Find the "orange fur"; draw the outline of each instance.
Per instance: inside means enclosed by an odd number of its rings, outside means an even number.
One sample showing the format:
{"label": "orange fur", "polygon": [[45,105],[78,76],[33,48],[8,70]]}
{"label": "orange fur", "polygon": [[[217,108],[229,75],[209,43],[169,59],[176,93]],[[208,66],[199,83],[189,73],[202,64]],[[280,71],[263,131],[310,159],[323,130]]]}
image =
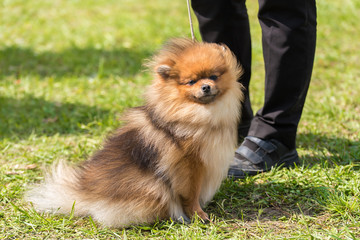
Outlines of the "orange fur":
{"label": "orange fur", "polygon": [[126,125],[117,130],[91,158],[76,167],[70,167],[62,162],[54,166],[51,172],[46,176],[45,181],[28,192],[27,197],[39,211],[47,211],[65,214],[69,213],[75,201],[75,215],[89,215],[106,226],[121,227],[168,218],[191,218],[196,212],[202,219],[207,220],[209,216],[201,209],[213,197],[226,173],[233,156],[233,152],[236,142],[237,123],[240,116],[240,102],[243,98],[240,85],[237,80],[242,72],[234,56],[227,47],[209,43],[200,43],[185,39],[174,39],[164,46],[148,65],[153,69],[155,75],[153,83],[146,92],[146,105],[129,110],[125,117]]}

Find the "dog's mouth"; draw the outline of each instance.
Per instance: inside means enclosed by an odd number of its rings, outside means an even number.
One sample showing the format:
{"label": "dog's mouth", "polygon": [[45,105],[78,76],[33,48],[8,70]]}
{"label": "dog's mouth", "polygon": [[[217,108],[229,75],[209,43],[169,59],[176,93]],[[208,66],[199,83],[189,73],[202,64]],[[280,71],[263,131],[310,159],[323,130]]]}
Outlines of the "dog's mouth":
{"label": "dog's mouth", "polygon": [[219,93],[214,93],[216,94],[209,94],[203,95],[199,97],[194,96],[195,101],[196,101],[202,104],[208,104],[214,101],[216,98],[218,94]]}

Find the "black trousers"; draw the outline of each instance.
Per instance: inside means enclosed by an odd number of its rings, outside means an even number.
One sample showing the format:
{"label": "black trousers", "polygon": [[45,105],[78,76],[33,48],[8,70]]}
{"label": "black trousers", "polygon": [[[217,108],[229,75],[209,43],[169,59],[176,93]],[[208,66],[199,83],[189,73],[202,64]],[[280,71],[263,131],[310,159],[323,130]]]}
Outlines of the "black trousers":
{"label": "black trousers", "polygon": [[[246,98],[243,104],[241,127],[251,123],[247,135],[266,139],[276,139],[294,149],[297,129],[302,112],[310,81],[312,72],[316,41],[316,5],[315,0],[259,0],[259,8],[258,17],[262,31],[263,54],[265,66],[265,93],[264,106],[253,116],[249,94],[249,85],[251,73],[251,41],[249,23],[245,0],[192,0],[192,7],[199,22],[200,31],[203,41],[227,44],[237,57],[244,70],[244,74],[239,81],[246,87],[245,94]],[[241,135],[246,133],[240,131]]]}

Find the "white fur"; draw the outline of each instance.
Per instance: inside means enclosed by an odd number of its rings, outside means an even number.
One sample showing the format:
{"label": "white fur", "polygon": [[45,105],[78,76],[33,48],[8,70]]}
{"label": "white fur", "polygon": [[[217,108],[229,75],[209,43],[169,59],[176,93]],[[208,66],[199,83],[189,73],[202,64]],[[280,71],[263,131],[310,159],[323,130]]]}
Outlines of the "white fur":
{"label": "white fur", "polygon": [[176,221],[177,220],[184,220],[188,219],[188,218],[185,213],[184,214],[183,208],[181,204],[179,199],[175,198],[173,198],[170,200],[169,209],[169,214],[172,219]]}
{"label": "white fur", "polygon": [[[224,178],[226,177],[229,166],[233,160],[234,156],[234,149],[237,141],[237,124],[240,113],[240,101],[236,101],[241,95],[240,88],[236,83],[234,88],[230,89],[228,93],[224,95],[221,101],[217,101],[210,105],[205,105],[201,108],[197,106],[200,109],[195,116],[196,120],[192,118],[187,118],[187,121],[200,122],[206,122],[200,129],[198,125],[193,126],[189,124],[181,126],[177,126],[179,136],[191,136],[199,140],[202,144],[200,151],[200,157],[206,167],[206,171],[201,190],[200,199],[200,204],[203,206],[211,200],[216,192],[219,188]],[[181,209],[181,204],[175,208],[174,212],[170,215],[179,217],[183,214],[178,214],[177,209]],[[179,201],[174,201],[175,206]],[[193,104],[188,106],[193,108]],[[190,135],[194,133],[195,131],[196,135]]]}
{"label": "white fur", "polygon": [[[36,186],[26,193],[25,198],[28,201],[33,203],[36,209],[42,212],[55,212],[59,213],[68,214],[71,212],[74,202],[76,202],[76,205],[81,205],[79,198],[75,190],[70,186],[76,184],[77,179],[77,175],[76,171],[72,168],[68,166],[62,161],[55,166],[55,164],[50,172],[46,174],[45,182],[40,185]],[[83,215],[87,212],[78,207],[77,212],[78,215]]]}

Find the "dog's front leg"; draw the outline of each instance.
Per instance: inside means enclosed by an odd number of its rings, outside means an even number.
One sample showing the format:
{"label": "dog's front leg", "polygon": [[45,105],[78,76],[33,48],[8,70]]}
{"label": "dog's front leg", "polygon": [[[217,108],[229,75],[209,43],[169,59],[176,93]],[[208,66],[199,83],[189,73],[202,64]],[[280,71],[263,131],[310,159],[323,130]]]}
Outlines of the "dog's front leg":
{"label": "dog's front leg", "polygon": [[188,167],[188,178],[183,181],[182,187],[180,192],[180,197],[185,214],[190,217],[194,217],[195,213],[203,220],[206,221],[210,220],[208,216],[202,209],[199,202],[201,189],[205,173],[205,169],[203,164],[201,162],[192,160]]}

